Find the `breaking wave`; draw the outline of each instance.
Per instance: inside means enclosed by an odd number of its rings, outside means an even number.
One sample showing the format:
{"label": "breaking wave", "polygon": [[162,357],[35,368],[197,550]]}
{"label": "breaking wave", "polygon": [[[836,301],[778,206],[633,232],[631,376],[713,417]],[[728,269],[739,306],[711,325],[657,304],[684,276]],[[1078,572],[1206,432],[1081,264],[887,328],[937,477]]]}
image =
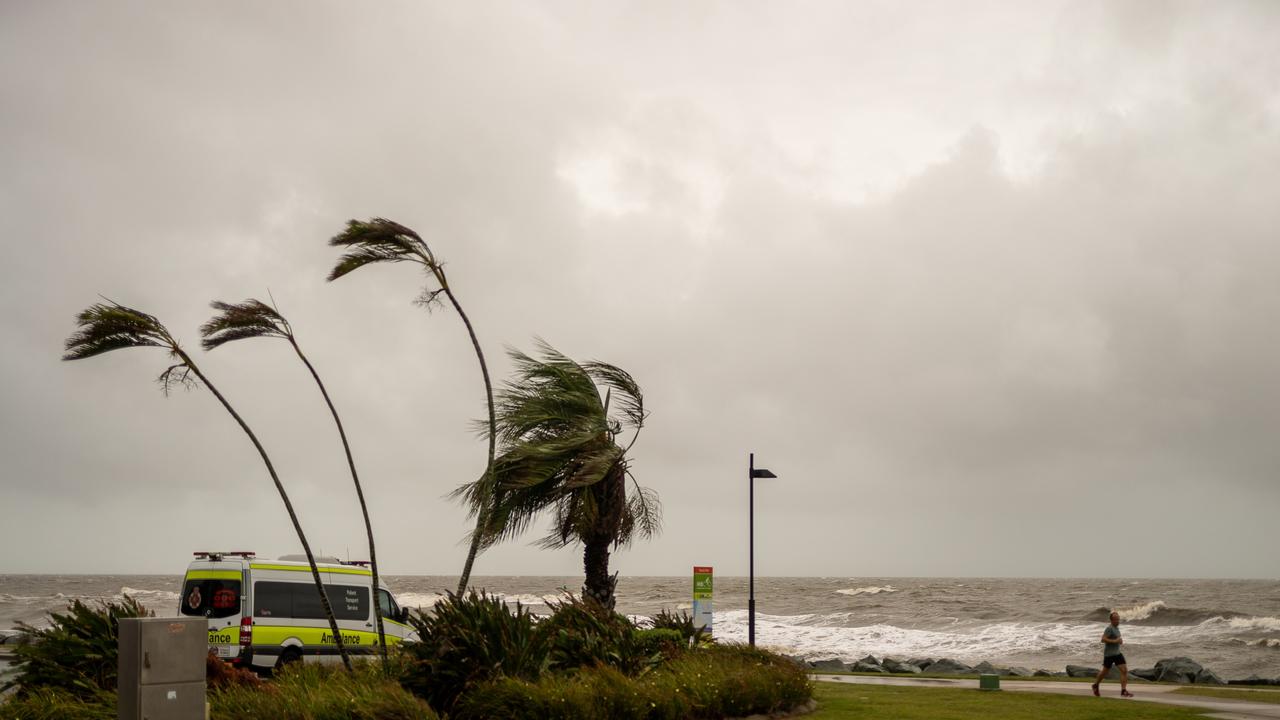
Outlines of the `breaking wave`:
{"label": "breaking wave", "polygon": [[849,596],[872,595],[897,592],[897,589],[890,585],[884,586],[872,586],[835,590],[836,593]]}
{"label": "breaking wave", "polygon": [[[1196,625],[1215,619],[1235,619],[1243,617],[1241,613],[1228,610],[1168,607],[1162,599],[1139,604],[1126,608],[1115,608],[1123,622],[1139,625],[1164,626],[1183,626]],[[1106,622],[1112,612],[1112,608],[1100,607],[1086,615],[1083,619],[1093,622]]]}

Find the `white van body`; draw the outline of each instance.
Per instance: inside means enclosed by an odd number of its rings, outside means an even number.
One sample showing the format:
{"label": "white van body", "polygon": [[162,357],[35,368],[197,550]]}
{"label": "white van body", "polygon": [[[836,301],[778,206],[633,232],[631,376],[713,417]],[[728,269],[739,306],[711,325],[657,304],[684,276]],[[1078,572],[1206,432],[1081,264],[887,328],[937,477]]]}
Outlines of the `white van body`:
{"label": "white van body", "polygon": [[[249,552],[199,552],[186,571],[180,598],[180,615],[208,617],[209,647],[221,658],[240,667],[266,669],[296,660],[337,662],[339,657],[329,623],[324,614],[309,564],[289,556],[280,560],[259,559]],[[335,558],[317,558],[317,566],[347,650],[354,654],[371,654],[377,651],[377,629],[371,599],[374,595],[371,570],[359,564],[342,563]],[[407,610],[402,610],[384,584],[376,594],[381,605],[387,646],[416,641],[417,635],[407,623]]]}

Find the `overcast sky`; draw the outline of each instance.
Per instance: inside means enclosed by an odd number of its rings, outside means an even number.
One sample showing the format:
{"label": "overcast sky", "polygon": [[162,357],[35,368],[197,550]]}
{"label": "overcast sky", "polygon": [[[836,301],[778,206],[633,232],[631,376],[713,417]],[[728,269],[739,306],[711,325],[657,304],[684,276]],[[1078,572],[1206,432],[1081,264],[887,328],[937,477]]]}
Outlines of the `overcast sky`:
{"label": "overcast sky", "polygon": [[[343,412],[371,505],[384,573],[457,574],[464,558],[465,513],[444,494],[484,471],[485,445],[472,428],[485,411],[481,377],[459,317],[412,304],[425,279],[412,265],[372,267],[326,284],[337,252],[325,243],[350,218],[389,217],[418,230],[442,258],[499,380],[508,377],[507,345],[529,350],[538,335],[574,358],[607,360],[633,373],[653,414],[634,449],[634,474],[664,500],[665,533],[613,556],[623,575],[686,575],[694,564],[747,573],[747,453],[780,476],[756,485],[757,573],[764,575],[892,576],[939,575],[1277,577],[1280,560],[1280,4],[1269,2],[352,3],[348,2],[91,3],[44,1],[0,4],[0,333],[0,572],[181,572],[194,549],[251,549],[270,556],[299,551],[291,525],[253,447],[205,389],[164,397],[152,380],[167,365],[163,352],[140,348],[69,364],[58,360],[76,313],[103,295],[156,315],[195,353],[209,301],[274,296]],[[364,558],[364,531],[334,427],[310,379],[283,342],[231,344],[197,360],[263,438],[316,549]],[[581,574],[581,550],[540,551],[536,533],[480,556],[476,574]]]}

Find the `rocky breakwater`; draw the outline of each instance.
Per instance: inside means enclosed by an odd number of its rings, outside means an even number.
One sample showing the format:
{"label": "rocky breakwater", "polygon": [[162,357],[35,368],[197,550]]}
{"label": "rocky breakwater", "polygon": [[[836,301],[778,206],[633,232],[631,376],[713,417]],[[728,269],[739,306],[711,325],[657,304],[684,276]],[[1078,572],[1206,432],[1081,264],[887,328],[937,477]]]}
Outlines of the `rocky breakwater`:
{"label": "rocky breakwater", "polygon": [[[881,660],[869,655],[852,663],[847,663],[838,658],[814,660],[794,659],[814,672],[845,672],[882,674],[973,675],[993,674],[1005,677],[1052,677],[1095,678],[1102,668],[1069,664],[1063,671],[1033,670],[1022,667],[997,666],[985,661],[972,666],[949,658],[934,659],[922,657],[902,660],[886,657]],[[1280,685],[1280,678],[1266,678],[1253,675],[1248,678],[1225,681],[1211,670],[1186,657],[1161,659],[1153,668],[1130,669],[1129,674],[1131,682],[1168,682],[1182,684],[1221,685]],[[1111,668],[1107,678],[1119,680],[1119,669]]]}

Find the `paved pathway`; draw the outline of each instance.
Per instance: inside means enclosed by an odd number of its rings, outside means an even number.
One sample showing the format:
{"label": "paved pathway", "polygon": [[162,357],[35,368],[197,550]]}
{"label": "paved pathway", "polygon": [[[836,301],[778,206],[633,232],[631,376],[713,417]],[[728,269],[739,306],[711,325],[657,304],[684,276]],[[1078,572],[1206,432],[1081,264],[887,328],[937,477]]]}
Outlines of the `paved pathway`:
{"label": "paved pathway", "polygon": [[[1280,704],[1275,704],[1177,694],[1173,692],[1178,686],[1171,685],[1138,683],[1129,685],[1135,696],[1134,701],[1152,702],[1196,708],[1206,713],[1206,717],[1222,720],[1267,720],[1280,719]],[[923,678],[812,674],[815,681],[855,684],[938,687],[977,688],[977,679]],[[1091,688],[1087,682],[1007,681],[1002,680],[1001,690],[1016,692],[1041,692],[1091,696]],[[1119,697],[1119,683],[1107,682],[1102,685],[1104,697]]]}

